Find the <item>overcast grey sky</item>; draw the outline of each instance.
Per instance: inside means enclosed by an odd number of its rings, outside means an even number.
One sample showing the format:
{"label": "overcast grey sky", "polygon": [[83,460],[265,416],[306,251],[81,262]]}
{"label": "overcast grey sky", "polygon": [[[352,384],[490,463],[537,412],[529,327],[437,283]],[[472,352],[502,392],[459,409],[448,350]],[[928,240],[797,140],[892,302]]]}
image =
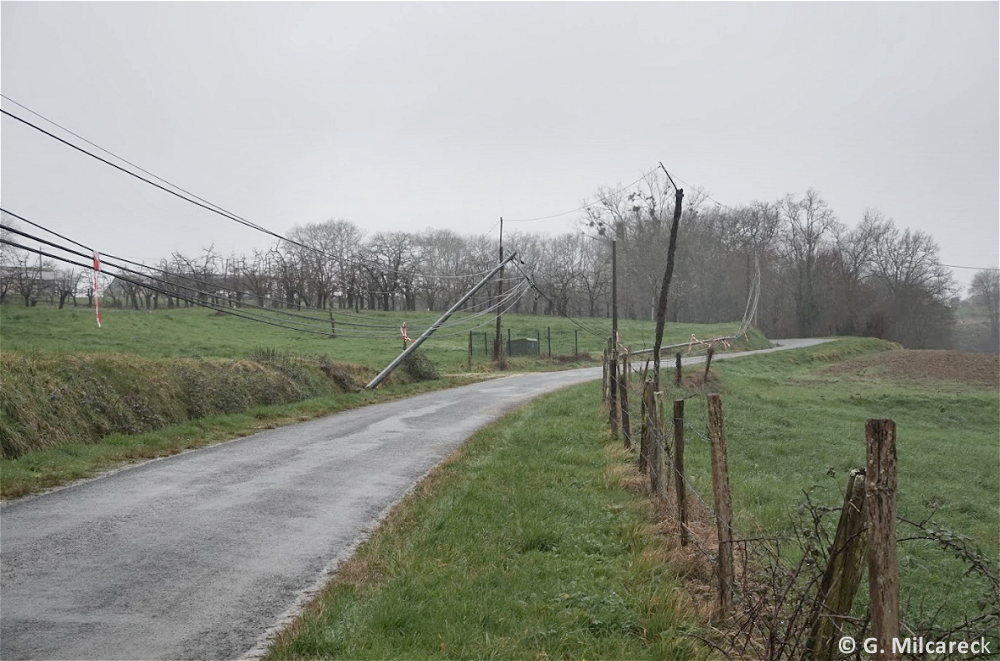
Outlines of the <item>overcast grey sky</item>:
{"label": "overcast grey sky", "polygon": [[[856,3],[176,3],[2,2],[2,93],[182,187],[281,234],[300,224],[344,217],[366,230],[448,228],[464,233],[487,233],[499,219],[542,217],[573,209],[600,186],[629,183],[660,162],[687,183],[730,205],[818,189],[842,221],[853,227],[872,206],[901,225],[933,233],[945,264],[987,267],[1000,264],[1000,3]],[[268,247],[269,237],[222,219],[120,174],[4,116],[2,123],[2,206],[106,252],[135,259],[157,259],[177,250],[191,254],[212,243],[224,254]],[[575,230],[571,215],[549,221],[518,224],[515,229],[557,233]],[[960,282],[967,283],[973,271],[955,271]],[[3,109],[32,118],[5,100]]]}

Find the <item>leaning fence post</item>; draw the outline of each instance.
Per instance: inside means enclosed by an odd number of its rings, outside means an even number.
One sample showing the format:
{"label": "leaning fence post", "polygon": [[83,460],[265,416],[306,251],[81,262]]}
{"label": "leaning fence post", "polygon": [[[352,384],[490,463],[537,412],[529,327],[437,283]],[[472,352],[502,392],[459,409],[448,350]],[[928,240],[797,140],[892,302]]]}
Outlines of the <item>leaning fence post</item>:
{"label": "leaning fence post", "polygon": [[606,344],[603,351],[602,374],[602,391],[601,395],[602,399],[602,404],[606,404],[608,401],[608,386],[609,378],[608,380],[609,366],[609,348]]}
{"label": "leaning fence post", "polygon": [[630,414],[628,400],[628,375],[627,373],[628,357],[627,351],[622,357],[622,376],[618,378],[620,395],[619,400],[621,415],[621,423],[625,449],[629,449],[632,447],[630,421]]}
{"label": "leaning fence post", "polygon": [[705,367],[703,378],[703,383],[707,384],[709,376],[709,372],[711,363],[714,353],[714,345],[710,345],[707,350],[707,353]]}
{"label": "leaning fence post", "polygon": [[676,399],[673,404],[674,446],[673,458],[675,475],[675,486],[679,520],[681,545],[686,546],[689,540],[689,535],[687,527],[687,520],[686,493],[684,471],[684,399]]}
{"label": "leaning fence post", "polygon": [[651,415],[649,401],[652,388],[652,380],[647,378],[643,383],[643,386],[640,401],[641,428],[640,426],[640,442],[637,460],[637,466],[640,474],[645,472],[647,467],[647,451],[650,435],[652,432],[650,421]]}
{"label": "leaning fence post", "polygon": [[651,458],[650,483],[654,496],[665,498],[669,482],[669,475],[665,469],[665,457],[666,451],[664,444],[666,437],[665,432],[664,417],[662,409],[663,394],[660,390],[653,393],[653,404],[652,408],[655,413],[654,424],[654,432],[651,437],[651,446],[652,454]]}
{"label": "leaning fence post", "polygon": [[648,473],[651,469],[651,448],[654,442],[656,431],[656,415],[653,391],[653,380],[647,378],[643,385],[642,398],[643,424],[640,436],[640,444],[637,461],[639,473]]}
{"label": "leaning fence post", "polygon": [[806,646],[815,661],[828,661],[834,657],[833,649],[834,641],[844,635],[840,618],[849,615],[862,577],[866,547],[865,470],[853,470],[850,475],[843,505],[828,564],[821,581],[817,597],[819,608]]}
{"label": "leaning fence post", "polygon": [[893,641],[899,638],[900,627],[899,592],[896,534],[896,489],[897,485],[896,462],[896,424],[891,419],[869,419],[866,423],[866,447],[865,505],[868,531],[868,561],[872,632],[880,651],[872,658],[881,659],[900,659],[899,654],[893,648]]}
{"label": "leaning fence post", "polygon": [[618,417],[619,413],[618,408],[617,394],[618,388],[618,373],[617,348],[612,338],[609,342],[609,401],[610,405],[609,410],[609,423],[613,436],[617,438],[618,430]]}
{"label": "leaning fence post", "polygon": [[714,499],[717,521],[719,570],[719,592],[717,604],[720,618],[726,616],[732,608],[732,586],[734,571],[731,525],[732,520],[727,461],[727,454],[721,395],[710,393],[707,397],[708,403],[708,417],[710,430],[711,460]]}

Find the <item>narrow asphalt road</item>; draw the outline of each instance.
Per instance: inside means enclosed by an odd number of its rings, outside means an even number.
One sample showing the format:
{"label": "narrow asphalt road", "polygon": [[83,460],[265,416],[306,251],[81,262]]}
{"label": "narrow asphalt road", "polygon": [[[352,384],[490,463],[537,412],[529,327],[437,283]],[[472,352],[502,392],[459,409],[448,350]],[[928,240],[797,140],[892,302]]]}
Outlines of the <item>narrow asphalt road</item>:
{"label": "narrow asphalt road", "polygon": [[[4,504],[0,510],[0,659],[30,659],[231,659],[244,656],[263,642],[266,635],[380,519],[381,515],[425,474],[481,426],[542,393],[600,377],[600,367],[561,372],[520,375],[363,408],[143,464],[50,493]],[[782,340],[779,350],[818,342]],[[721,354],[716,359],[728,359],[739,354]]]}

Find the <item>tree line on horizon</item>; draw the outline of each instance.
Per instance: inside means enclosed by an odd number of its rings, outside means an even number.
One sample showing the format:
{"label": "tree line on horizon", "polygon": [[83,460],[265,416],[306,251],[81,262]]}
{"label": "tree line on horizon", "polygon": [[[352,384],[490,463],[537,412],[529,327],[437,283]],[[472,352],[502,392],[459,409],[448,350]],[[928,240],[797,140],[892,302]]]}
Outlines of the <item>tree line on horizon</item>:
{"label": "tree line on horizon", "polygon": [[[742,319],[755,278],[760,277],[760,297],[753,324],[770,337],[853,335],[890,339],[910,348],[952,348],[962,297],[950,271],[940,263],[938,245],[930,234],[901,227],[877,210],[869,209],[854,228],[839,220],[819,192],[811,188],[802,194],[726,208],[711,201],[700,191],[686,191],[666,320],[674,322],[715,323]],[[149,268],[147,276],[159,291],[118,279],[102,292],[102,303],[138,308],[169,307],[199,303],[332,310],[447,310],[498,262],[497,236],[464,235],[448,230],[402,231],[366,233],[347,219],[299,225],[267,249],[225,256],[212,245],[193,256],[175,253]],[[616,244],[619,316],[631,319],[653,319],[664,264],[675,195],[665,178],[653,173],[631,189],[600,188],[584,202],[574,231],[554,236],[530,232],[508,232],[503,238],[504,250],[518,250],[522,272],[530,276],[544,296],[530,293],[513,303],[510,313],[606,318],[612,311],[612,240]],[[73,303],[86,274],[39,261],[37,256],[5,247],[0,257],[0,302],[14,292],[28,305],[43,294]],[[1000,270],[977,271],[969,290],[970,301],[986,316],[987,324],[973,349],[1000,351]],[[467,303],[474,307],[496,294],[489,286]],[[504,277],[522,277],[509,266]]]}

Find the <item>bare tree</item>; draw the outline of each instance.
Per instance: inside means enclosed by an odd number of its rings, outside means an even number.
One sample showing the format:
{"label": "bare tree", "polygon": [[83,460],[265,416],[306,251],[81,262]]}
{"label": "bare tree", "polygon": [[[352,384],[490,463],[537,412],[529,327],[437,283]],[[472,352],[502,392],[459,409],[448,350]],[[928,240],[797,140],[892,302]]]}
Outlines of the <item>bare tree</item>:
{"label": "bare tree", "polygon": [[76,305],[76,292],[83,278],[83,272],[75,269],[56,269],[54,283],[55,293],[58,298],[58,309],[62,309],[67,298],[72,297],[74,308]]}
{"label": "bare tree", "polygon": [[[413,237],[416,269],[418,273],[415,284],[428,310],[447,310],[468,288],[463,278],[470,250],[467,239],[449,230],[428,230]],[[450,276],[442,278],[432,276]]]}
{"label": "bare tree", "polygon": [[820,307],[817,292],[821,275],[818,268],[819,253],[826,247],[832,235],[840,226],[832,210],[815,189],[809,188],[803,198],[797,199],[791,195],[786,196],[780,203],[785,233],[783,244],[786,260],[795,271],[794,290],[798,331],[803,337],[813,336],[817,330]]}
{"label": "bare tree", "polygon": [[9,270],[11,281],[11,288],[19,293],[26,307],[34,306],[45,291],[51,289],[53,269],[53,264],[24,251],[15,251],[12,256],[14,265]]}
{"label": "bare tree", "polygon": [[[608,301],[611,285],[611,260],[610,247],[607,242],[592,240],[588,236],[580,235],[583,240],[581,244],[581,256],[579,280],[583,299],[585,304],[582,309],[583,316],[597,317],[605,313],[609,306]],[[603,303],[605,312],[600,311]]]}
{"label": "bare tree", "polygon": [[837,272],[834,278],[835,288],[833,294],[832,307],[837,319],[833,332],[846,335],[880,335],[885,334],[873,322],[875,294],[866,280],[873,270],[877,246],[885,233],[891,229],[893,223],[876,209],[867,209],[860,224],[854,229],[848,231],[842,227],[835,229],[835,238],[837,261]]}
{"label": "bare tree", "polygon": [[[14,289],[14,277],[17,266],[17,250],[12,246],[6,243],[0,242],[0,305],[4,302],[8,293]],[[16,229],[18,224],[16,220],[5,212],[1,212],[0,219],[5,226],[11,227]],[[13,234],[6,229],[0,228],[0,239],[7,240],[14,240]]]}
{"label": "bare tree", "polygon": [[254,249],[252,258],[240,257],[235,266],[240,275],[240,281],[249,293],[256,298],[258,306],[264,307],[266,300],[274,294],[274,274],[269,255],[270,251],[264,252]]}
{"label": "bare tree", "polygon": [[414,254],[411,234],[404,232],[381,232],[374,235],[366,248],[364,262],[368,277],[371,302],[380,301],[382,310],[396,310],[396,297],[402,294],[404,307],[408,309],[415,309],[415,296],[413,262]]}
{"label": "bare tree", "polygon": [[900,230],[890,221],[876,241],[871,276],[881,293],[891,326],[890,338],[912,348],[943,348],[949,345],[955,317],[949,303],[956,290],[951,274],[939,261],[939,248],[931,236],[923,231]]}

